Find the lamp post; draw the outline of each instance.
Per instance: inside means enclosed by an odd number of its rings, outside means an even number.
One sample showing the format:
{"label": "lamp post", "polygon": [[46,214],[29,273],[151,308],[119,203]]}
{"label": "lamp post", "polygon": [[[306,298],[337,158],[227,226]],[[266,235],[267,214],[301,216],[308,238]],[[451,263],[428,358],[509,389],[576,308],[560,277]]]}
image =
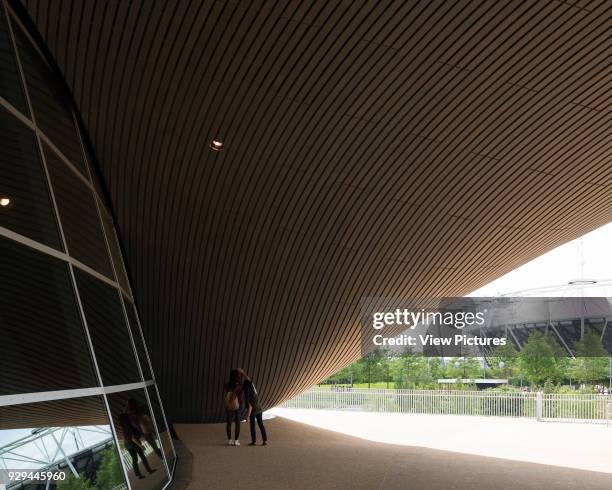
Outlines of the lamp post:
{"label": "lamp post", "polygon": [[[504,369],[505,368],[505,363],[502,361],[500,361],[498,365],[498,366],[500,369]],[[506,371],[504,370],[504,377],[507,379]]]}

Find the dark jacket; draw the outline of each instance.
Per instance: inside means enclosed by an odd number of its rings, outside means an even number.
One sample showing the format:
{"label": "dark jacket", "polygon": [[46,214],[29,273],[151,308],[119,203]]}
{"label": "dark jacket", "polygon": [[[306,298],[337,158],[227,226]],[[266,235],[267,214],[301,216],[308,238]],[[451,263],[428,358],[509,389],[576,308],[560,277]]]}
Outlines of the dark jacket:
{"label": "dark jacket", "polygon": [[252,407],[252,414],[256,414],[262,412],[262,409],[259,402],[258,397],[257,391],[253,383],[247,378],[243,383],[243,391],[244,395],[247,405],[247,410],[249,405]]}

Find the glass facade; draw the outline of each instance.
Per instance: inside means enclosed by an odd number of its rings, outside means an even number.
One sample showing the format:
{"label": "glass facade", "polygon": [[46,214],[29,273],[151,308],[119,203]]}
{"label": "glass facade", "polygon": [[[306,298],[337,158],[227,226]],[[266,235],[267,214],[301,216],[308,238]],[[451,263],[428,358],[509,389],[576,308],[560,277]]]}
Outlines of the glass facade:
{"label": "glass facade", "polygon": [[84,149],[69,92],[10,8],[0,1],[0,267],[2,278],[0,285],[0,488],[15,489],[55,488],[140,489],[162,489],[168,485],[174,465],[175,455],[140,325],[113,220],[90,156]]}

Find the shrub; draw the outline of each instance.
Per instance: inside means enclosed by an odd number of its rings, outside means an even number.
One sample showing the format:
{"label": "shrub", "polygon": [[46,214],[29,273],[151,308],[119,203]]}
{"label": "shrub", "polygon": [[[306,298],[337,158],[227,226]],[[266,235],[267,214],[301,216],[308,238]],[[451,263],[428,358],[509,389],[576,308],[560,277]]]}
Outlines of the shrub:
{"label": "shrub", "polygon": [[58,481],[57,486],[58,490],[95,490],[95,487],[85,478],[82,473],[79,478],[75,477],[72,473],[67,473],[66,479],[62,481]]}
{"label": "shrub", "polygon": [[96,475],[96,483],[99,488],[106,489],[112,489],[123,484],[124,483],[124,479],[117,452],[114,448],[107,448],[101,454],[101,463]]}

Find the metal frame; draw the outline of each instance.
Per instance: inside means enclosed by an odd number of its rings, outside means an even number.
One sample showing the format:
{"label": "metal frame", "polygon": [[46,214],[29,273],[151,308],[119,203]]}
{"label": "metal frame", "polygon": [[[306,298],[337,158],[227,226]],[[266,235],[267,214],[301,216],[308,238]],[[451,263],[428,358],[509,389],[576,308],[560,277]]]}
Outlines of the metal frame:
{"label": "metal frame", "polygon": [[[128,332],[130,340],[132,346],[132,350],[140,376],[140,379],[146,382],[143,369],[141,365],[141,360],[137,350],[125,304],[121,288],[117,287],[117,292],[122,310],[124,321],[124,325]],[[98,197],[94,196],[95,203],[102,232],[105,242],[107,253],[109,257],[115,280],[119,286],[118,276],[115,262],[112,255],[110,247],[110,238],[106,236],[106,230],[103,221],[102,212],[100,208],[100,203]],[[172,477],[160,437],[148,392],[146,385],[144,388],[145,396],[148,405],[149,413],[153,421],[156,436],[162,451],[164,465],[166,470],[167,476],[170,481]],[[78,131],[79,139],[81,146],[81,150],[85,159],[85,154],[81,137],[80,136],[80,131]],[[91,174],[87,159],[86,165],[91,180]],[[73,110],[73,119],[76,126],[76,118]],[[152,369],[149,370],[153,373]]]}
{"label": "metal frame", "polygon": [[[131,291],[124,291],[119,282],[118,267],[123,267],[125,272],[125,267],[122,259],[122,264],[116,264],[111,253],[111,240],[114,239],[117,244],[119,243],[115,228],[114,222],[110,215],[111,225],[111,232],[115,235],[108,238],[105,225],[104,227],[103,205],[93,186],[93,177],[91,171],[91,166],[94,162],[89,162],[74,109],[73,108],[72,114],[82,152],[89,177],[92,183],[92,187],[94,191],[94,199],[108,254],[112,268],[125,323],[132,346],[133,353],[136,360],[141,379],[145,382],[144,391],[148,406],[149,412],[154,422],[155,432],[163,453],[163,462],[170,482],[172,480],[173,472],[169,466],[160,435],[153,410],[147,387],[151,384],[155,384],[155,377],[148,350],[140,324],[137,312],[133,304],[128,305],[134,309],[134,315],[137,322],[135,326],[140,337],[143,343],[146,359],[142,360],[139,355],[133,335],[131,326],[127,311],[127,306],[124,298],[124,294],[129,298],[133,300],[133,295]],[[151,374],[153,378],[153,383],[147,383],[142,365],[142,361],[148,363]],[[170,433],[161,402],[160,407],[162,411],[162,415],[166,430]],[[170,438],[171,450],[176,460],[176,454],[171,436]],[[156,393],[160,401],[159,394],[156,386]],[[120,248],[118,253],[122,254]],[[128,288],[130,288],[129,281],[128,282]]]}
{"label": "metal frame", "polygon": [[143,382],[108,386],[50,391],[29,393],[24,393],[0,396],[0,407],[7,406],[34,403],[45,401],[52,401],[72,398],[76,398],[109,394],[137,389],[143,389],[155,383],[153,380]]}
{"label": "metal frame", "polygon": [[[572,350],[567,344],[553,323],[553,322],[549,321],[547,324],[553,331],[557,337],[561,342],[563,346],[566,350],[569,355],[573,358],[574,354]],[[584,319],[583,317],[583,321],[582,326],[583,324],[581,335],[581,339],[584,335]]]}
{"label": "metal frame", "polygon": [[[573,351],[569,346],[559,331],[558,324],[565,322],[573,322],[578,320],[582,321],[581,338],[584,334],[584,320],[600,320],[603,325],[601,334],[599,334],[601,341],[604,338],[608,325],[612,319],[611,317],[605,316],[592,316],[590,317],[575,317],[561,318],[553,320],[542,320],[540,327],[545,326],[546,331],[552,331],[559,339],[563,347],[565,348],[569,355],[573,357]],[[503,328],[505,332],[509,332],[519,348],[519,350],[522,350],[522,346],[513,329],[522,327],[523,329],[536,330],[536,322],[532,322],[528,323],[519,323],[498,325],[488,328],[498,334]]]}
{"label": "metal frame", "polygon": [[[15,54],[16,61],[22,81],[25,96],[35,130],[37,144],[46,178],[52,205],[64,250],[65,250],[69,256],[70,251],[66,241],[62,225],[61,219],[48,169],[43,146],[41,142],[40,131],[36,123],[36,118],[29,94],[29,89],[23,69],[21,61],[21,56],[15,38],[11,21],[8,12],[8,7],[4,0],[5,10],[7,14],[7,23]],[[98,381],[99,385],[103,387],[103,381],[100,372],[84,312],[74,273],[73,264],[68,261],[68,269],[72,285],[90,352],[91,358]],[[103,400],[117,449],[119,452],[120,445],[118,436],[114,426],[111,410],[106,396],[102,395]],[[130,488],[126,465],[122,465],[126,485]]]}
{"label": "metal frame", "polygon": [[[570,284],[565,284],[532,288],[501,294],[500,297],[550,297],[549,293],[560,293],[555,296],[562,297],[571,297],[569,296],[564,296],[563,293],[572,291],[577,289],[581,290],[586,289],[597,289],[602,287],[607,288],[612,288],[612,279],[604,279],[592,284],[583,284],[578,286]],[[594,296],[592,295],[586,295],[582,294],[579,296]],[[601,295],[593,295],[597,297]]]}
{"label": "metal frame", "polygon": [[6,228],[0,226],[0,236],[7,238],[41,252],[59,259],[71,265],[84,271],[93,276],[97,279],[113,287],[119,287],[116,283],[107,277],[65,253],[48,246],[35,241]]}
{"label": "metal frame", "polygon": [[[79,427],[50,427],[38,430],[35,432],[12,442],[4,446],[0,447],[0,461],[4,467],[4,469],[8,469],[5,461],[23,462],[27,463],[29,462],[41,464],[48,466],[56,464],[63,460],[69,467],[74,475],[79,477],[70,459],[70,455],[66,454],[62,447],[62,444],[68,434],[72,434],[74,438],[77,451],[81,451],[90,447],[100,444],[100,442],[94,444],[86,445],[83,441],[81,432],[90,432],[108,435],[112,440],[112,432],[109,425],[108,431],[105,426]],[[16,451],[20,448],[29,444],[33,444],[45,458],[44,460],[25,454],[20,454]],[[56,447],[54,453],[50,453],[44,440],[46,436],[50,436]],[[60,439],[56,438],[56,433],[60,433]]]}
{"label": "metal frame", "polygon": [[[124,267],[122,250],[119,249],[121,264],[115,264],[110,249],[110,240],[114,238],[118,242],[114,221],[104,206],[93,180],[89,159],[85,150],[80,126],[73,106],[71,113],[87,174],[83,175],[44,133],[38,126],[14,32],[14,24],[18,27],[38,53],[42,62],[49,64],[40,49],[5,0],[1,1],[6,16],[8,30],[27,105],[30,112],[29,118],[22,113],[6,100],[0,97],[0,105],[34,132],[35,138],[48,188],[52,207],[64,252],[57,250],[0,226],[0,236],[4,237],[65,262],[68,268],[70,279],[78,308],[98,383],[97,387],[0,396],[0,406],[15,405],[89,396],[101,396],[103,401],[117,452],[121,455],[121,446],[114,425],[107,394],[140,389],[144,390],[149,412],[154,422],[156,434],[163,453],[163,461],[168,479],[164,489],[171,483],[174,469],[169,466],[166,453],[163,449],[148,390],[149,385],[154,387],[159,400],[163,421],[169,434],[169,428],[154,377],[154,373],[136,309],[131,302],[129,307],[133,307],[136,320],[135,330],[141,336],[145,350],[146,359],[141,360],[138,354],[127,314],[127,306],[124,296],[132,300],[134,297],[127,277],[127,292],[118,281],[117,267]],[[74,270],[75,266],[114,288],[119,296],[124,319],[142,382],[119,385],[104,386],[76,281]],[[70,252],[64,232],[61,218],[48,168],[43,145],[43,141],[80,180],[92,193],[114,278],[109,278],[70,256]],[[103,212],[109,214],[112,231],[115,237],[107,236]],[[142,362],[148,362],[153,379],[145,380]],[[131,488],[126,464],[121,464],[127,488]],[[176,452],[170,436],[171,451],[176,462]]]}

